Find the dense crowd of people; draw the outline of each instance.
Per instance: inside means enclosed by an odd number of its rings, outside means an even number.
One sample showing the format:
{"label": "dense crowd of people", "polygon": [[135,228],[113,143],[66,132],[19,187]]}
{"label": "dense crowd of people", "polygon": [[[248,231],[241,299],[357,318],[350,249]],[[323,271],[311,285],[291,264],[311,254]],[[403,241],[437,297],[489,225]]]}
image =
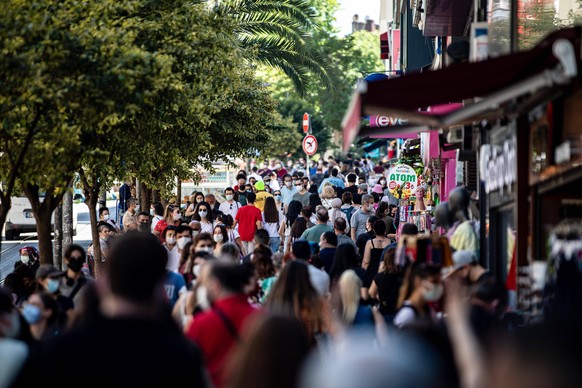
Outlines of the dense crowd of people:
{"label": "dense crowd of people", "polygon": [[484,387],[579,386],[582,379],[577,372],[580,336],[575,329],[579,316],[545,321],[543,326],[520,327],[507,311],[507,293],[501,282],[480,265],[473,250],[455,250],[448,270],[432,262],[397,261],[398,240],[420,234],[416,225],[398,221],[398,201],[386,187],[386,172],[391,165],[349,156],[340,162],[332,158],[308,166],[303,159],[286,163],[272,160],[239,172],[233,185],[220,193],[193,192],[184,203],[152,203],[150,211],[140,210],[137,200],[130,196],[122,202],[123,217],[116,223],[105,206],[99,209],[99,243],[105,274],[93,280],[93,247],[69,246],[64,255],[65,270],[41,263],[35,247],[22,248],[20,260],[0,290],[0,386],[70,386],[80,384],[187,385],[201,387],[372,387],[389,386]]}

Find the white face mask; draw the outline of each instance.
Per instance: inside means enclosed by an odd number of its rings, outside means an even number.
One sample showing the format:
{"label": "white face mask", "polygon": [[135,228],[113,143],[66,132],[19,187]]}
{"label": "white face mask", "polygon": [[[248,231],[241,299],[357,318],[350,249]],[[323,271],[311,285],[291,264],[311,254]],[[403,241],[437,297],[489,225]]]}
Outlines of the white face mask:
{"label": "white face mask", "polygon": [[176,243],[176,239],[173,237],[170,237],[166,238],[166,243],[170,245],[174,245]]}
{"label": "white face mask", "polygon": [[221,243],[222,242],[224,238],[222,234],[221,234],[216,235],[215,233],[214,237],[214,241],[218,243]]}
{"label": "white face mask", "polygon": [[195,237],[201,232],[197,230],[193,230],[192,232],[192,236]]}
{"label": "white face mask", "polygon": [[423,292],[423,296],[426,302],[433,302],[437,301],[442,297],[444,290],[443,285],[441,284],[434,284],[430,282],[425,282],[424,285],[425,289]]}
{"label": "white face mask", "polygon": [[28,264],[30,261],[30,257],[27,255],[22,255],[21,254],[20,259],[23,264]]}
{"label": "white face mask", "polygon": [[135,211],[139,211],[140,209],[140,205],[136,205],[135,210]]}
{"label": "white face mask", "polygon": [[285,182],[285,185],[288,187],[292,187],[293,183],[294,182]]}
{"label": "white face mask", "polygon": [[230,201],[233,200],[234,196],[232,195],[226,195],[226,200]]}
{"label": "white face mask", "polygon": [[207,214],[207,211],[200,211],[199,213],[200,217],[205,218],[206,218]]}
{"label": "white face mask", "polygon": [[197,278],[199,277],[201,270],[201,265],[199,264],[195,264],[192,269],[192,271],[193,275]]}
{"label": "white face mask", "polygon": [[200,285],[196,290],[196,298],[199,306],[204,310],[208,310],[211,306],[210,307],[210,302],[208,298],[208,294],[207,290],[205,286]]}
{"label": "white face mask", "polygon": [[177,240],[177,244],[180,250],[184,249],[184,248],[191,240],[191,238],[186,236],[182,237],[181,237]]}
{"label": "white face mask", "polygon": [[105,214],[104,213],[103,218],[105,221],[109,220],[110,216],[109,214]]}

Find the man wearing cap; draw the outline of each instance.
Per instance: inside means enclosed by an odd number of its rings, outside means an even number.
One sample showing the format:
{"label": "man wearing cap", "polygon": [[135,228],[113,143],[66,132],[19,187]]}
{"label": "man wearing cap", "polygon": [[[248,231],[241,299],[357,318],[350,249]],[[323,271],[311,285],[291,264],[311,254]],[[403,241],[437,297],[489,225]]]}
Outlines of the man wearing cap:
{"label": "man wearing cap", "polygon": [[60,291],[61,283],[61,279],[65,272],[58,270],[55,266],[48,264],[42,264],[39,268],[36,274],[36,280],[40,287],[52,297],[56,302],[58,310],[58,315],[56,321],[56,325],[63,330],[68,326],[68,322],[73,318],[74,312],[74,305],[71,298],[63,296]]}
{"label": "man wearing cap", "polygon": [[268,193],[265,189],[265,186],[264,181],[260,180],[256,182],[254,186],[257,191],[256,194],[255,206],[260,209],[261,213],[264,209],[264,205],[267,197],[272,197],[272,194]]}
{"label": "man wearing cap", "polygon": [[452,257],[453,261],[453,267],[451,271],[447,276],[456,276],[468,285],[472,285],[493,277],[486,269],[479,264],[474,251],[470,250],[461,250],[453,253]]}

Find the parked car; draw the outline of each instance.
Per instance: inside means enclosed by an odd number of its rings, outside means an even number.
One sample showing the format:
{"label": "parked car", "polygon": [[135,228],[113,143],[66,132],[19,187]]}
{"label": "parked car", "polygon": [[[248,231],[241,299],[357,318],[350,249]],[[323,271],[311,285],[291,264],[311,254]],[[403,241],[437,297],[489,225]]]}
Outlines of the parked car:
{"label": "parked car", "polygon": [[[36,232],[36,220],[32,211],[32,207],[27,197],[23,196],[12,197],[12,206],[8,213],[5,225],[4,227],[6,240],[13,240],[19,238],[21,233],[32,233]],[[76,207],[73,205],[73,234],[76,235],[77,221],[77,214]],[[54,230],[54,213],[51,219],[51,230]]]}

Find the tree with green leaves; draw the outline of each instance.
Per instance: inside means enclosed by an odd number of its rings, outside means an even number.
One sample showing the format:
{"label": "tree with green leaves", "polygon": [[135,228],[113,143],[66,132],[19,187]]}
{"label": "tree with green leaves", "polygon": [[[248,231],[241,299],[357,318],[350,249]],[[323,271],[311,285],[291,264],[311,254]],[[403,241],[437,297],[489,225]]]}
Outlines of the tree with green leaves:
{"label": "tree with green leaves", "polygon": [[[144,96],[155,90],[159,75],[171,66],[162,59],[132,44],[131,22],[110,17],[119,12],[127,12],[131,5],[131,1],[48,1],[29,3],[16,0],[7,0],[0,17],[4,38],[0,43],[2,54],[0,69],[3,85],[0,96],[3,113],[1,136],[5,139],[2,146],[3,155],[14,155],[1,160],[12,164],[11,171],[16,171],[24,192],[30,201],[37,224],[41,262],[52,263],[52,255],[50,221],[52,213],[69,187],[84,150],[83,145],[86,137],[97,136],[95,129],[114,125],[122,116],[134,110]],[[20,160],[20,165],[13,164]]]}
{"label": "tree with green leaves", "polygon": [[[334,132],[341,131],[341,122],[349,103],[351,95],[358,81],[370,73],[383,70],[383,65],[380,59],[380,46],[378,34],[365,31],[359,31],[344,37],[338,37],[332,32],[321,31],[317,36],[317,41],[324,55],[330,77],[337,81],[333,88],[320,87],[309,91],[307,95],[302,97],[294,92],[293,86],[284,75],[273,70],[263,68],[261,75],[271,86],[273,97],[279,102],[278,111],[284,117],[292,119],[295,124],[295,132],[302,136],[302,118],[304,111],[311,114],[313,136],[317,138],[320,152],[324,152],[329,149],[334,149],[334,145],[331,141]],[[296,156],[302,155],[300,141],[288,144],[292,149],[288,151]]]}
{"label": "tree with green leaves", "polygon": [[[141,208],[148,209],[151,189],[168,193],[175,187],[176,177],[200,179],[194,167],[212,170],[212,162],[218,160],[230,161],[237,157],[248,157],[268,143],[269,131],[276,121],[274,103],[244,56],[233,32],[236,27],[230,19],[218,24],[215,14],[209,11],[203,3],[181,2],[144,2],[136,8],[133,44],[165,59],[172,66],[163,75],[163,81],[154,93],[140,103],[138,110],[112,126],[104,128],[100,136],[90,138],[80,171],[87,203],[93,216],[101,187],[110,183],[112,178],[129,175],[138,179],[142,196]],[[97,229],[93,228],[94,247],[97,248]],[[99,257],[100,253],[96,248],[94,256]]]}
{"label": "tree with green leaves", "polygon": [[304,95],[315,78],[318,84],[322,83],[331,88],[331,81],[327,74],[326,66],[317,46],[311,39],[311,35],[319,29],[317,11],[308,1],[300,0],[228,0],[220,2],[215,11],[219,17],[223,19],[232,18],[237,25],[235,31],[243,48],[243,53],[251,53],[251,60],[280,70],[292,81],[296,92],[300,95]]}

